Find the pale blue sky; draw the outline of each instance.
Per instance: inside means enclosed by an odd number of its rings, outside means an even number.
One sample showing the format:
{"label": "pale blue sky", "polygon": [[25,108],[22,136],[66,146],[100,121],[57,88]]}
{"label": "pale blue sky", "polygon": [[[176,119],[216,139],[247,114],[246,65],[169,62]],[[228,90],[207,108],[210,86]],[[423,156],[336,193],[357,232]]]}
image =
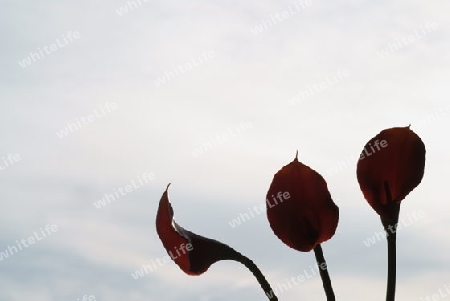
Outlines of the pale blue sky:
{"label": "pale blue sky", "polygon": [[[386,248],[384,241],[367,248],[363,242],[381,229],[377,214],[365,203],[355,178],[356,158],[367,141],[384,128],[411,125],[427,145],[427,157],[424,181],[403,203],[402,216],[422,211],[426,217],[404,228],[398,236],[398,300],[419,300],[450,284],[448,232],[450,228],[447,188],[450,145],[448,140],[449,118],[449,1],[319,1],[255,35],[252,29],[295,4],[289,1],[149,1],[126,13],[116,13],[127,1],[79,1],[73,3],[0,0],[0,158],[19,153],[21,160],[0,171],[0,252],[48,224],[56,224],[59,231],[0,262],[0,300],[23,301],[74,300],[90,294],[98,300],[118,301],[165,300],[265,300],[264,295],[250,273],[231,261],[216,264],[201,277],[188,277],[172,262],[136,281],[130,274],[166,253],[156,234],[154,223],[158,201],[167,184],[171,181],[170,196],[178,223],[190,231],[223,241],[252,258],[274,286],[314,265],[314,254],[297,253],[282,244],[272,233],[264,214],[233,229],[228,223],[250,207],[262,204],[274,173],[293,159],[298,148],[299,159],[323,175],[342,216],[335,237],[323,245],[338,300],[383,300],[385,292]],[[317,276],[280,295],[280,301],[326,299]],[[146,173],[153,173],[156,178],[99,210],[93,203]],[[62,39],[69,32],[79,32],[79,38],[23,68],[19,63],[31,53]],[[379,52],[431,23],[439,27],[381,59]],[[118,107],[61,138],[57,134],[67,126],[102,109],[108,103]],[[290,99],[339,73],[346,69],[350,75],[291,105]],[[154,81],[193,59],[199,64],[159,86]],[[253,126],[219,143],[215,137],[232,131],[244,121]],[[213,147],[194,157],[192,152],[214,141]],[[201,63],[196,60],[205,51],[215,55]],[[345,163],[335,174],[326,174],[341,161]]]}

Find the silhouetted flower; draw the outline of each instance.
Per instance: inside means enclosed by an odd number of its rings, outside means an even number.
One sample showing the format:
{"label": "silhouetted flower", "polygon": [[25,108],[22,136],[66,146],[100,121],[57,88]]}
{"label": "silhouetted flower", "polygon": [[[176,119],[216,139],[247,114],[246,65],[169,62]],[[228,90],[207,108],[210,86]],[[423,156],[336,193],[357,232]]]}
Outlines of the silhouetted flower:
{"label": "silhouetted flower", "polygon": [[339,218],[339,210],[333,201],[327,187],[326,182],[320,174],[300,162],[299,163],[297,156],[294,160],[279,171],[275,175],[268,191],[266,200],[267,214],[270,225],[277,237],[290,247],[299,251],[307,252],[313,249],[319,244],[331,238],[334,234],[336,230]]}
{"label": "silhouetted flower", "polygon": [[237,252],[228,246],[215,240],[210,239],[203,237],[184,229],[173,220],[173,210],[168,198],[168,190],[169,184],[166,190],[161,197],[156,219],[156,226],[157,232],[166,250],[178,266],[186,273],[190,275],[199,275],[205,272],[214,263],[220,260],[228,260],[232,259],[236,260]]}
{"label": "silhouetted flower", "polygon": [[222,260],[233,260],[243,264],[250,270],[257,280],[264,291],[268,299],[272,301],[278,301],[277,297],[262,273],[253,261],[230,247],[218,241],[203,237],[182,228],[173,219],[173,210],[168,198],[168,189],[170,183],[167,187],[160,200],[156,220],[156,226],[157,232],[165,248],[171,257],[180,268],[186,273],[190,275],[199,275],[207,271],[210,266],[216,262]]}
{"label": "silhouetted flower", "polygon": [[425,146],[419,136],[411,130],[409,126],[407,127],[397,127],[383,130],[366,144],[357,165],[357,176],[359,184],[365,198],[374,210],[384,219],[390,220],[394,222],[398,220],[400,206],[400,202],[420,183],[423,177],[425,164]]}

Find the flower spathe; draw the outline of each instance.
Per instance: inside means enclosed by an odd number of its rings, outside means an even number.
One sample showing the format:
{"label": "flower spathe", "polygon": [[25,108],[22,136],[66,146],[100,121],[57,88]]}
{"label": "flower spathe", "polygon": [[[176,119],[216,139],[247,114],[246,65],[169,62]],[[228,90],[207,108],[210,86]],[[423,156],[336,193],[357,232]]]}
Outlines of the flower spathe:
{"label": "flower spathe", "polygon": [[[326,181],[321,175],[309,167],[298,161],[297,156],[292,162],[285,166],[275,174],[273,180],[267,193],[266,208],[267,206],[267,216],[271,227],[276,236],[284,243],[290,247],[299,251],[307,252],[313,249],[319,244],[331,238],[334,234],[336,230],[339,218],[339,209],[333,201],[327,187]],[[278,201],[274,202],[278,195]]]}
{"label": "flower spathe", "polygon": [[[365,198],[372,208],[379,214],[381,218],[395,222],[398,218],[400,203],[414,188],[418,186],[422,179],[424,174],[425,162],[425,145],[417,134],[411,130],[409,126],[407,127],[396,127],[383,130],[369,141],[365,146],[357,165],[357,178],[362,192]],[[378,147],[383,144],[385,147]]]}
{"label": "flower spathe", "polygon": [[199,275],[206,272],[211,265],[220,260],[228,260],[235,259],[236,255],[236,251],[224,244],[212,239],[206,238],[186,230],[177,224],[173,218],[173,210],[168,198],[168,188],[170,183],[167,187],[160,200],[156,220],[156,230],[166,250],[174,261],[186,274],[193,275]]}

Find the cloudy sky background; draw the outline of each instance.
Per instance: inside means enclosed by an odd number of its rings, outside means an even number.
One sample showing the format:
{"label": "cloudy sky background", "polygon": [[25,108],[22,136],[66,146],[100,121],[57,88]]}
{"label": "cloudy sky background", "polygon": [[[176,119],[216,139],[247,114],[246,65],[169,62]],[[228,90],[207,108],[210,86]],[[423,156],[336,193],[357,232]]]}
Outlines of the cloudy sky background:
{"label": "cloudy sky background", "polygon": [[[255,261],[274,287],[315,264],[313,253],[298,253],[283,245],[273,234],[263,214],[234,229],[228,223],[252,206],[262,204],[274,173],[292,160],[298,148],[300,160],[323,175],[341,212],[337,234],[323,246],[338,300],[383,300],[385,294],[386,248],[384,240],[368,248],[362,243],[382,228],[377,216],[365,202],[357,184],[355,172],[356,158],[367,141],[384,128],[408,125],[421,136],[427,147],[426,173],[422,183],[403,203],[401,217],[420,211],[426,216],[401,230],[398,236],[398,300],[418,300],[450,285],[448,234],[450,230],[448,192],[450,142],[447,134],[450,124],[449,91],[450,35],[449,1],[319,1],[256,35],[251,29],[299,2],[283,1],[149,1],[121,16],[117,11],[127,1],[79,1],[73,3],[0,0],[0,158],[19,153],[21,160],[0,171],[0,252],[48,224],[56,224],[59,231],[0,262],[0,300],[76,300],[91,294],[98,300],[170,300],[265,300],[265,296],[250,273],[235,262],[219,262],[201,277],[188,277],[172,262],[135,281],[130,274],[166,254],[157,236],[154,224],[158,201],[168,182],[172,183],[169,193],[178,223],[191,231],[226,242]],[[280,300],[325,300],[319,277],[314,277],[280,295]],[[99,210],[92,203],[146,173],[154,173],[156,179]],[[70,32],[79,32],[80,38],[23,68],[19,62]],[[154,81],[178,65],[190,62],[205,51],[214,51],[213,58],[158,87]],[[117,109],[60,139],[55,133],[113,101]],[[348,70],[350,76],[293,105],[288,100],[341,70]],[[395,42],[434,22],[439,28],[381,59],[379,52]],[[195,157],[192,152],[243,122],[250,122],[253,127]]]}

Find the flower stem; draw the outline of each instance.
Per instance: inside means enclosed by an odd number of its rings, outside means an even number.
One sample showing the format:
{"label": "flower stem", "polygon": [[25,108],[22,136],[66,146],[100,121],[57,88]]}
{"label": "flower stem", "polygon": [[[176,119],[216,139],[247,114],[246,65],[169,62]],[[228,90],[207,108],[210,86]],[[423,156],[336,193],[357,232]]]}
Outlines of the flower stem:
{"label": "flower stem", "polygon": [[390,233],[386,231],[387,235],[388,255],[388,275],[387,284],[386,301],[395,301],[396,279],[396,232]]}
{"label": "flower stem", "polygon": [[388,248],[388,275],[387,280],[386,301],[395,301],[396,281],[396,233],[398,222],[400,210],[400,203],[393,202],[391,192],[389,186],[387,182],[385,182],[384,185],[386,196],[387,203],[391,205],[391,215],[387,216],[381,216],[381,221],[383,226],[386,233],[387,244]]}
{"label": "flower stem", "polygon": [[278,299],[265,277],[257,266],[252,260],[247,257],[236,251],[237,255],[235,259],[247,267],[253,274],[259,283],[261,287],[270,301],[278,301]]}
{"label": "flower stem", "polygon": [[314,251],[316,259],[319,269],[320,275],[322,279],[324,289],[327,297],[327,301],[335,301],[335,297],[327,267],[327,266],[323,253],[320,243],[314,249]]}

